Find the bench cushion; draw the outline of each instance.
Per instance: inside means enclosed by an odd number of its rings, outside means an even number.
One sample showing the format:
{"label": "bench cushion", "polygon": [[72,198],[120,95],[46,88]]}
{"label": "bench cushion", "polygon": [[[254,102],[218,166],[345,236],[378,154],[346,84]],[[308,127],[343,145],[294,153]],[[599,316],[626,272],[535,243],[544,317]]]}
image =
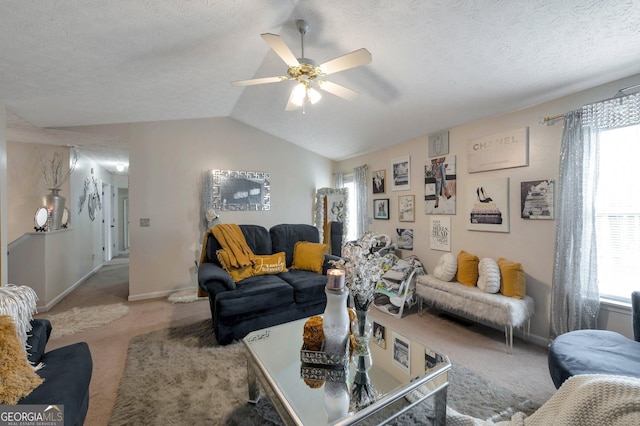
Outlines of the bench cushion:
{"label": "bench cushion", "polygon": [[522,299],[517,299],[498,294],[486,293],[476,287],[470,287],[455,281],[451,282],[445,282],[430,275],[424,275],[417,278],[416,292],[424,300],[444,309],[456,311],[472,317],[487,321],[503,326],[512,326],[517,327],[522,325],[534,314],[534,301],[530,296],[526,296]]}

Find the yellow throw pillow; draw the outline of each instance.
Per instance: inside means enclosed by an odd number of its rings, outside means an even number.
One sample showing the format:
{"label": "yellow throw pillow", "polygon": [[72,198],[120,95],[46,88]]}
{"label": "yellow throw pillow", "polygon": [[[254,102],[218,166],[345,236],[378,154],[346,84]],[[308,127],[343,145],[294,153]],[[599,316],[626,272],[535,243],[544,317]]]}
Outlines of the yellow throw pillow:
{"label": "yellow throw pillow", "polygon": [[254,275],[253,270],[253,265],[243,266],[245,267],[236,268],[232,267],[229,254],[226,250],[222,249],[216,250],[216,255],[220,263],[225,271],[230,274],[234,282],[238,282]]}
{"label": "yellow throw pillow", "polygon": [[42,378],[36,374],[33,368],[29,363],[22,343],[18,336],[12,317],[5,315],[0,315],[0,342],[2,342],[2,349],[0,352],[0,405],[15,405],[22,398],[28,395],[43,382]]}
{"label": "yellow throw pillow", "polygon": [[326,244],[306,242],[307,241],[299,241],[294,245],[293,262],[291,269],[305,270],[315,272],[321,275],[324,261],[324,255],[326,247]]}
{"label": "yellow throw pillow", "polygon": [[500,269],[501,277],[500,291],[503,295],[520,299],[524,298],[526,294],[526,285],[525,274],[521,264],[510,261],[500,257],[497,262]]}
{"label": "yellow throw pillow", "polygon": [[286,264],[285,251],[277,253],[270,255],[255,255],[255,263],[253,269],[254,275],[277,274],[288,271]]}
{"label": "yellow throw pillow", "polygon": [[458,258],[457,281],[463,284],[471,287],[475,286],[478,280],[479,275],[478,270],[479,258],[476,256],[468,253],[464,251],[460,251]]}

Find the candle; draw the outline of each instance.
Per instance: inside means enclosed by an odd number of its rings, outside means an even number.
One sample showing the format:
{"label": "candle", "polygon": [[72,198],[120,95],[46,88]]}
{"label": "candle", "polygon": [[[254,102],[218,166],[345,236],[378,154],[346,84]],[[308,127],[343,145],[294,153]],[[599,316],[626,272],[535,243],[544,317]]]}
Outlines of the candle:
{"label": "candle", "polygon": [[345,287],[345,274],[344,270],[338,269],[329,269],[327,272],[327,280],[326,287],[327,289],[340,290]]}

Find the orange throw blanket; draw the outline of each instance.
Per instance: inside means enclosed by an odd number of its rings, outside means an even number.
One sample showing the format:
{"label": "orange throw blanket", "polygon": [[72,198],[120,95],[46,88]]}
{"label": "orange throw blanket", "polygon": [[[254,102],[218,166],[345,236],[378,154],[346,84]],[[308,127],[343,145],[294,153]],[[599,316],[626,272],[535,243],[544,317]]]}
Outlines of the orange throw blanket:
{"label": "orange throw blanket", "polygon": [[[229,259],[232,267],[239,268],[249,266],[253,266],[255,259],[255,255],[246,243],[246,240],[240,228],[237,224],[219,224],[211,228],[204,234],[203,243],[201,251],[200,264],[204,263],[206,256],[206,249],[209,236],[213,234],[219,243],[221,247],[229,253]],[[198,297],[206,296],[207,293],[198,286]]]}
{"label": "orange throw blanket", "polygon": [[208,230],[203,239],[200,262],[202,264],[205,259],[207,242],[210,235],[213,234],[219,243],[221,247],[229,253],[230,262],[232,267],[239,268],[252,265],[254,264],[255,256],[247,244],[244,235],[237,224],[219,224]]}

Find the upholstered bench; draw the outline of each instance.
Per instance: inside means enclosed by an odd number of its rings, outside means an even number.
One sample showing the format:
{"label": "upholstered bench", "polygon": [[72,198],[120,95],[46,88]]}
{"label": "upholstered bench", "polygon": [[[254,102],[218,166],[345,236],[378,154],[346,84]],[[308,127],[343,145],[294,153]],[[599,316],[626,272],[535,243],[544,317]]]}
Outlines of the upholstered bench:
{"label": "upholstered bench", "polygon": [[419,297],[419,308],[422,312],[423,301],[437,308],[459,314],[469,319],[475,319],[484,321],[504,327],[507,348],[510,354],[513,348],[513,328],[527,325],[527,335],[530,329],[530,318],[534,312],[534,301],[529,295],[521,299],[505,296],[500,293],[488,293],[475,286],[468,286],[456,281],[443,281],[432,275],[423,275],[416,278],[416,292]]}

